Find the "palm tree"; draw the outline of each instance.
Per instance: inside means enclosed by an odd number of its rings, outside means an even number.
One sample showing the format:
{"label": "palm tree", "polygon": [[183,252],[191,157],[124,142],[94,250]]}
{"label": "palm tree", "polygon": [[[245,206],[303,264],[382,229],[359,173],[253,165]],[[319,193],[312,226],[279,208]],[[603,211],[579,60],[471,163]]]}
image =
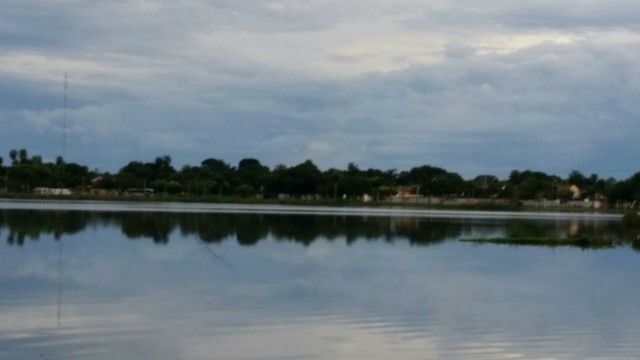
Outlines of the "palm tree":
{"label": "palm tree", "polygon": [[22,163],[26,163],[28,160],[28,154],[27,150],[23,148],[18,151],[18,156],[21,164]]}
{"label": "palm tree", "polygon": [[13,149],[12,149],[9,154],[10,158],[11,159],[13,164],[15,164],[17,160],[17,156],[18,154],[17,150]]}

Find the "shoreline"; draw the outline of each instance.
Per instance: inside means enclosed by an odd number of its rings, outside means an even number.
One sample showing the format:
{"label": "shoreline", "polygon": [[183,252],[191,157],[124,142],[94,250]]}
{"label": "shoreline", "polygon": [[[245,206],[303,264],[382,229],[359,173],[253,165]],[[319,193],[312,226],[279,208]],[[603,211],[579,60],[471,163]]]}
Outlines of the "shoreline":
{"label": "shoreline", "polygon": [[59,198],[0,198],[0,209],[9,210],[77,211],[106,212],[160,212],[211,213],[266,214],[295,215],[329,215],[352,216],[388,216],[446,218],[505,219],[590,219],[620,221],[623,217],[619,213],[584,211],[565,212],[552,210],[546,211],[531,211],[524,209],[514,211],[453,208],[402,207],[395,204],[390,205],[379,203],[373,206],[369,204],[346,204],[334,205],[309,201],[302,201],[296,204],[288,203],[274,203],[262,201],[246,202],[196,202],[164,201],[157,199],[152,201],[125,199],[63,199]]}
{"label": "shoreline", "polygon": [[407,200],[402,202],[378,201],[363,202],[358,200],[328,199],[313,200],[293,199],[268,199],[246,198],[227,196],[170,196],[166,195],[144,196],[120,196],[80,194],[76,195],[45,195],[23,194],[5,194],[0,194],[0,201],[23,200],[44,201],[90,201],[148,203],[172,203],[227,204],[274,205],[308,206],[315,207],[319,206],[344,207],[391,208],[397,208],[435,210],[461,210],[511,212],[549,212],[572,213],[617,214],[622,214],[629,209],[597,208],[566,206],[530,206],[522,204],[516,205],[493,201],[492,199],[481,199],[476,203],[445,204],[433,203],[420,203]]}

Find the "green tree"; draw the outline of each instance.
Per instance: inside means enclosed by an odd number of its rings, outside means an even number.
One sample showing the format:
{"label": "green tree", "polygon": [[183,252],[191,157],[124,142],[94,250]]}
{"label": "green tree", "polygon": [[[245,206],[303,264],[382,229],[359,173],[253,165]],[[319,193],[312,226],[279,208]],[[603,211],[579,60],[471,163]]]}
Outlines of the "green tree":
{"label": "green tree", "polygon": [[236,190],[237,194],[242,197],[248,197],[254,194],[255,194],[255,190],[251,185],[245,184],[241,184],[243,185],[238,186]]}
{"label": "green tree", "polygon": [[619,181],[613,185],[609,193],[610,201],[614,203],[621,201],[634,202],[632,201],[640,202],[640,172],[633,174],[630,178],[623,181]]}
{"label": "green tree", "polygon": [[10,159],[12,160],[12,164],[18,163],[17,162],[18,151],[12,148],[9,153]]}
{"label": "green tree", "polygon": [[49,185],[49,172],[47,168],[40,164],[35,166],[27,163],[23,164],[17,164],[12,167],[8,177],[8,181],[12,191],[23,192],[31,192],[36,187]]}
{"label": "green tree", "polygon": [[153,179],[159,179],[166,180],[176,173],[176,172],[172,165],[172,161],[171,156],[165,155],[163,156],[159,156],[155,159],[154,163],[150,164],[150,167],[153,173]]}
{"label": "green tree", "polygon": [[224,160],[213,158],[209,158],[204,160],[201,162],[201,167],[210,171],[213,173],[225,173],[231,170],[231,169],[230,165],[223,161]]}
{"label": "green tree", "polygon": [[286,170],[285,172],[286,176],[286,192],[293,195],[310,195],[318,192],[318,188],[322,182],[322,173],[311,160],[306,160],[306,161]]}
{"label": "green tree", "polygon": [[101,178],[98,183],[95,184],[95,187],[100,189],[111,190],[117,189],[117,185],[116,177],[108,173],[104,173],[106,174],[102,174]]}
{"label": "green tree", "polygon": [[359,197],[365,194],[373,194],[373,186],[366,172],[361,170],[354,162],[349,163],[346,171],[342,173],[339,185],[341,192],[351,198],[355,197]]}
{"label": "green tree", "polygon": [[63,183],[66,187],[71,188],[85,187],[90,179],[89,178],[89,171],[88,167],[72,162],[71,162],[64,165],[64,171],[65,171]]}
{"label": "green tree", "polygon": [[467,191],[470,192],[472,197],[487,198],[497,196],[501,188],[500,182],[498,178],[492,175],[477,175],[474,179],[470,181],[470,189]]}
{"label": "green tree", "polygon": [[343,183],[343,179],[345,176],[343,171],[335,168],[331,168],[323,173],[324,183],[324,187],[326,192],[326,196],[335,199],[341,198],[341,194],[344,194],[344,190],[341,186]]}
{"label": "green tree", "polygon": [[270,172],[269,168],[261,164],[258,160],[251,158],[246,158],[239,161],[238,169],[236,173],[237,177],[236,181],[238,185],[250,185],[254,190],[262,188],[265,183]]}
{"label": "green tree", "polygon": [[208,158],[201,162],[201,166],[203,175],[210,183],[209,186],[210,190],[220,196],[229,192],[230,184],[232,181],[232,173],[233,171],[230,165],[222,160],[214,158]]}
{"label": "green tree", "polygon": [[26,163],[29,160],[28,155],[28,151],[25,149],[23,148],[18,151],[18,158],[20,163],[22,164]]}
{"label": "green tree", "polygon": [[561,179],[556,176],[552,176],[545,173],[527,170],[522,172],[515,170],[511,172],[509,179],[509,184],[511,185],[513,197],[517,199],[530,199],[553,198],[557,198],[557,186]]}
{"label": "green tree", "polygon": [[575,170],[572,170],[568,176],[568,180],[569,184],[574,185],[583,190],[586,186],[588,181],[586,177],[579,171]]}
{"label": "green tree", "polygon": [[149,165],[138,161],[132,161],[119,170],[115,177],[118,189],[122,191],[133,188],[144,188],[153,181],[153,172]]}
{"label": "green tree", "polygon": [[447,171],[441,168],[428,165],[415,167],[406,172],[400,173],[398,180],[399,184],[404,185],[416,185],[420,187],[420,194],[442,196],[455,195],[459,195],[464,192],[464,181],[459,174]]}
{"label": "green tree", "polygon": [[205,180],[202,173],[202,167],[197,166],[184,165],[175,178],[181,183],[183,187],[183,191],[188,195],[196,194],[199,195],[203,193],[202,188],[202,184]]}

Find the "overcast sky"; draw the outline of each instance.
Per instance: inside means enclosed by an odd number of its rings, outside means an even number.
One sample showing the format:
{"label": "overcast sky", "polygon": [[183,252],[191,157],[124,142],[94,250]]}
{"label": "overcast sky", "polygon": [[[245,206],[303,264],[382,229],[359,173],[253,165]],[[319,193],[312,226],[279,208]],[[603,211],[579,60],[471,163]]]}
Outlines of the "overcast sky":
{"label": "overcast sky", "polygon": [[112,172],[133,159],[152,161],[157,155],[171,154],[175,165],[196,164],[208,157],[222,158],[234,165],[243,157],[254,157],[271,166],[282,163],[290,166],[311,158],[320,168],[345,168],[350,161],[366,167],[404,170],[422,164],[437,165],[469,177],[485,173],[505,176],[513,169],[533,169],[565,176],[573,169],[623,179],[640,169],[638,158],[640,151],[640,7],[635,0],[530,0],[525,2],[509,0],[289,0],[271,1],[241,0],[177,1],[3,0],[0,15],[0,155],[7,159],[10,148],[24,148],[49,160],[62,153],[64,73],[68,71],[67,159]]}

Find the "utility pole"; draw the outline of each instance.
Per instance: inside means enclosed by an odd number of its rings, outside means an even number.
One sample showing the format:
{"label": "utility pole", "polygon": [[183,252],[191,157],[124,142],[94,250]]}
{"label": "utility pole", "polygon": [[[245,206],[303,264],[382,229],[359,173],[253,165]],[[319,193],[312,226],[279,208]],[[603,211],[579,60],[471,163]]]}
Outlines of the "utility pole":
{"label": "utility pole", "polygon": [[62,165],[61,163],[62,169],[62,188],[66,188],[66,145],[67,137],[66,133],[67,121],[67,103],[68,81],[68,75],[65,70],[64,77],[64,91],[63,124],[63,128],[62,151]]}

